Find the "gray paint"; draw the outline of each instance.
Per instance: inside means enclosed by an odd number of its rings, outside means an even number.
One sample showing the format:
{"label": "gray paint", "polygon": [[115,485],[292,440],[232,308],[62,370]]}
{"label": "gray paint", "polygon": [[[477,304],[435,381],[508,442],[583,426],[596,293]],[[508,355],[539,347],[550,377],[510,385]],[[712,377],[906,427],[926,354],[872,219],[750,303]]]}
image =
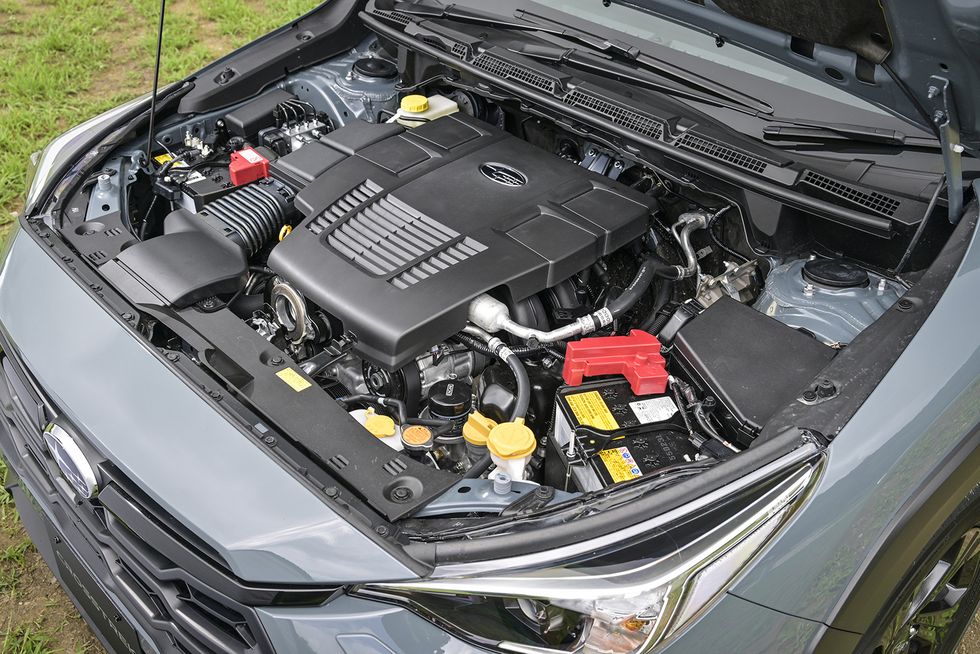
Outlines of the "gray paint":
{"label": "gray paint", "polygon": [[731,589],[735,594],[797,616],[829,623],[856,577],[868,565],[878,543],[888,535],[892,521],[917,488],[930,478],[953,448],[980,423],[980,304],[976,299],[980,281],[980,245],[976,231],[961,266],[927,321],[873,393],[831,444],[826,469],[810,502],[744,578]]}
{"label": "gray paint", "polygon": [[710,652],[760,652],[783,653],[810,651],[814,643],[827,637],[828,632],[833,632],[834,638],[842,638],[841,644],[849,643],[851,647],[844,647],[832,651],[850,652],[857,643],[856,636],[833,630],[817,622],[796,618],[726,594],[713,607],[685,629],[663,650],[662,654],[704,654]]}
{"label": "gray paint", "polygon": [[293,74],[279,86],[295,94],[299,99],[313,102],[317,106],[328,106],[330,116],[336,126],[343,126],[357,119],[374,123],[381,110],[394,112],[398,105],[397,77],[391,79],[363,78],[352,71],[353,63],[359,59],[376,55],[373,45],[378,41],[372,36],[367,39],[354,50],[346,54]]}
{"label": "gray paint", "polygon": [[476,648],[454,637],[413,613],[400,607],[348,596],[342,596],[321,607],[307,608],[267,608],[258,610],[259,617],[276,651],[294,654],[320,654],[324,652],[338,652],[344,654],[477,654],[486,650]]}
{"label": "gray paint", "polygon": [[807,260],[800,259],[774,268],[767,276],[764,289],[753,305],[757,310],[795,328],[807,330],[828,345],[847,344],[876,320],[904,294],[905,290],[899,283],[888,280],[869,270],[870,283],[868,287],[848,288],[832,288],[808,282],[801,273]]}
{"label": "gray paint", "polygon": [[48,394],[99,451],[180,522],[217,550],[240,578],[253,582],[299,583],[308,582],[332,583],[412,578],[412,573],[334,512],[297,479],[251,441],[169,369],[139,339],[120,324],[51,259],[29,235],[18,233],[0,275],[0,319],[21,356]]}

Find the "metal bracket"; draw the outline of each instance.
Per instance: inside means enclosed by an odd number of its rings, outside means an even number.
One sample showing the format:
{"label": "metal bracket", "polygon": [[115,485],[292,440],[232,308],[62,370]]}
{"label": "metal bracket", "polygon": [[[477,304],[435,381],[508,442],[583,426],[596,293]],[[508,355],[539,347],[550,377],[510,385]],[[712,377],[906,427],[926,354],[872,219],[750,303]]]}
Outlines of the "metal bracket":
{"label": "metal bracket", "polygon": [[931,103],[932,119],[938,129],[942,149],[946,178],[949,221],[954,224],[958,222],[963,210],[964,187],[963,183],[961,153],[965,150],[960,141],[959,122],[952,96],[951,84],[948,79],[940,76],[931,76],[927,91],[927,96]]}

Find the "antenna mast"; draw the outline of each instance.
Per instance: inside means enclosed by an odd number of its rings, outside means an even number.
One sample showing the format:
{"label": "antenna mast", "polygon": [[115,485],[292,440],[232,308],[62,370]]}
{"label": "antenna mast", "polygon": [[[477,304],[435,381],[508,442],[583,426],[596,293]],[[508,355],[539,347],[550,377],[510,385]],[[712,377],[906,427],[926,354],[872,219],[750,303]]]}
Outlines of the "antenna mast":
{"label": "antenna mast", "polygon": [[152,160],[152,152],[155,135],[155,117],[161,59],[162,44],[164,28],[166,5],[166,0],[161,0],[160,4],[158,30],[156,46],[156,53],[150,109],[148,135],[146,150],[146,155],[147,167]]}

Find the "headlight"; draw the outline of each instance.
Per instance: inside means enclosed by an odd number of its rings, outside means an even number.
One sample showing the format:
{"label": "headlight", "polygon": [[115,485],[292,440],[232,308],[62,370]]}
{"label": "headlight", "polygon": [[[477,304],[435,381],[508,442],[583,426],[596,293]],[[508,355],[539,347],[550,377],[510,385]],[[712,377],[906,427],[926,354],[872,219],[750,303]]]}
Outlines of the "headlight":
{"label": "headlight", "polygon": [[737,498],[675,522],[619,549],[558,567],[508,574],[422,580],[418,582],[374,584],[361,587],[354,592],[382,600],[400,603],[477,644],[502,651],[529,654],[580,652],[584,654],[630,654],[652,650],[713,603],[788,519],[804,495],[815,472],[808,466],[754,497]]}
{"label": "headlight", "polygon": [[25,206],[25,213],[30,211],[52,181],[64,168],[66,164],[82,156],[85,148],[89,146],[93,133],[100,133],[115,122],[135,105],[143,101],[145,96],[123,104],[72,128],[54,139],[42,150],[31,155],[28,168],[27,183],[28,188]]}

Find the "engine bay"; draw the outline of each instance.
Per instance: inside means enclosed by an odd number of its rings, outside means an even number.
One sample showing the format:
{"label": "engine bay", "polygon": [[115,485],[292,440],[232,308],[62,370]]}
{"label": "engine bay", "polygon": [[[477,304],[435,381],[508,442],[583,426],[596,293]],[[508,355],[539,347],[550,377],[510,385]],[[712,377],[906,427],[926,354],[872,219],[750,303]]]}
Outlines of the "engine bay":
{"label": "engine bay", "polygon": [[393,47],[372,36],[345,55],[294,73],[252,99],[209,115],[173,116],[161,128],[153,161],[140,163],[137,147],[119,150],[69,202],[83,218],[62,230],[65,238],[115,288],[149,314],[140,327],[152,344],[188,354],[208,370],[215,383],[256,406],[263,430],[272,425],[291,435],[291,447],[343,481],[344,491],[390,520],[458,515],[503,515],[553,505],[576,495],[698,474],[775,435],[772,419],[788,404],[818,404],[836,396],[839,388],[820,372],[903,296],[911,284],[856,246],[842,248],[839,226],[828,240],[791,219],[765,234],[744,196],[657,169],[606,138],[530,111],[524,103],[449,75],[409,76]]}

